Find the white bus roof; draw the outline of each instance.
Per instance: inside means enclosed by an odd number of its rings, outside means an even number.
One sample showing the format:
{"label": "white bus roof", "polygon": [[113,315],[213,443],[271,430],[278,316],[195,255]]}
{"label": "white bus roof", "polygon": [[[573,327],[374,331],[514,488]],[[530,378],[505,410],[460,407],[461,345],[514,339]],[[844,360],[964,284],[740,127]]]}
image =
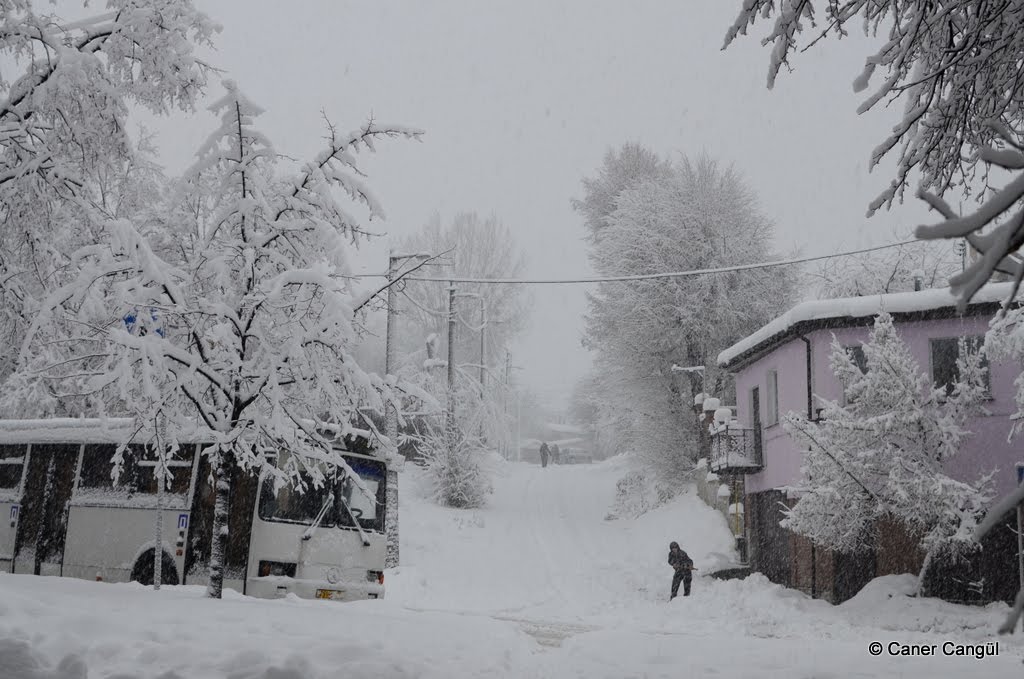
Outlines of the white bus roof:
{"label": "white bus roof", "polygon": [[[72,443],[121,444],[136,431],[137,426],[132,418],[55,418],[33,419],[0,419],[0,444],[49,444]],[[194,435],[187,437],[180,442],[202,443],[214,441],[214,432],[202,427],[196,427]],[[362,454],[368,457],[379,458],[377,451],[372,450]]]}
{"label": "white bus roof", "polygon": [[[55,443],[121,443],[134,433],[136,426],[131,418],[49,418],[45,419],[0,419],[0,444]],[[198,442],[210,438],[200,436],[195,437]]]}

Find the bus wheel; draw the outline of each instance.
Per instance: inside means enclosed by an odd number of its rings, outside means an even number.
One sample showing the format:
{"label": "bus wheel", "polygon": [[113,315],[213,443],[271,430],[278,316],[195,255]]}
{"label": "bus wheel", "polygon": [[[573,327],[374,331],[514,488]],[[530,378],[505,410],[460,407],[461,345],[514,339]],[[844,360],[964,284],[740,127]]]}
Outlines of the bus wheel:
{"label": "bus wheel", "polygon": [[[139,558],[133,567],[130,580],[150,587],[154,581],[154,549],[147,549]],[[173,559],[167,552],[162,551],[161,580],[161,585],[179,585],[179,578],[176,565]]]}

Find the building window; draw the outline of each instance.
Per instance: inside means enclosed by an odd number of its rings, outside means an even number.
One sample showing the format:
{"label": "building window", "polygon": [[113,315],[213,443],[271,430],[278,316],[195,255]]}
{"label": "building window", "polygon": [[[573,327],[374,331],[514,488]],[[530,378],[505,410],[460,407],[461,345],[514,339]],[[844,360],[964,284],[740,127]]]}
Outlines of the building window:
{"label": "building window", "polygon": [[[868,370],[867,361],[863,346],[859,345],[849,346],[842,347],[850,359],[862,374],[866,374]],[[850,379],[841,378],[842,387],[841,400],[841,405],[847,405],[853,402],[848,391],[851,384]]]}
{"label": "building window", "polygon": [[867,361],[863,347],[862,345],[844,347],[847,354],[863,375],[866,374],[868,370]]}
{"label": "building window", "polygon": [[778,423],[779,419],[778,398],[778,375],[777,370],[771,370],[767,372],[767,392],[766,415],[766,424],[770,426]]}
{"label": "building window", "polygon": [[[933,384],[938,388],[944,388],[947,395],[951,394],[955,383],[959,378],[959,371],[957,363],[961,338],[953,337],[951,338],[935,338],[930,340],[930,353],[931,373]],[[978,336],[963,338],[970,350],[975,351],[979,350],[983,343],[983,337]],[[990,376],[988,370],[988,359],[982,356],[982,366],[986,369],[984,380],[986,391],[990,391]]]}

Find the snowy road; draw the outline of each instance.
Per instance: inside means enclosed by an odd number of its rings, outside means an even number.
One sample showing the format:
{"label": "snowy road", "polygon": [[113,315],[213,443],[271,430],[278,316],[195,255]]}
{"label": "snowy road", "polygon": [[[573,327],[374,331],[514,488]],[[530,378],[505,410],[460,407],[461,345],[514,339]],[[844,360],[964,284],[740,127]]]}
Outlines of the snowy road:
{"label": "snowy road", "polygon": [[166,588],[157,594],[142,587],[0,574],[0,679],[185,678],[295,679],[419,677],[642,678],[693,676],[780,678],[833,677],[1020,677],[1024,648],[1018,638],[1000,638],[1000,655],[992,658],[871,656],[870,642],[914,644],[989,642],[1005,607],[968,608],[903,596],[909,580],[890,577],[839,608],[778,587],[756,576],[739,583],[696,578],[693,597],[666,602],[671,569],[665,563],[667,541],[679,540],[701,568],[729,550],[730,538],[722,518],[688,494],[638,519],[606,520],[617,480],[626,471],[621,462],[542,469],[527,465],[500,465],[490,506],[470,512],[440,509],[417,495],[416,469],[403,473],[402,566],[387,575],[388,595],[384,601],[337,605],[294,599],[263,601],[231,594],[223,601],[204,600],[201,587]]}
{"label": "snowy road", "polygon": [[[415,511],[403,512],[403,565],[389,586],[389,596],[416,608],[514,616],[545,621],[556,619],[568,624],[614,621],[614,614],[639,603],[667,602],[672,569],[666,564],[668,541],[679,539],[699,567],[722,559],[733,544],[723,519],[692,496],[680,499],[669,511],[657,510],[640,521],[606,520],[613,503],[616,481],[625,473],[621,463],[552,467],[543,470],[533,465],[503,465],[490,504],[485,510],[456,513],[416,501]],[[459,577],[444,577],[455,571]]]}

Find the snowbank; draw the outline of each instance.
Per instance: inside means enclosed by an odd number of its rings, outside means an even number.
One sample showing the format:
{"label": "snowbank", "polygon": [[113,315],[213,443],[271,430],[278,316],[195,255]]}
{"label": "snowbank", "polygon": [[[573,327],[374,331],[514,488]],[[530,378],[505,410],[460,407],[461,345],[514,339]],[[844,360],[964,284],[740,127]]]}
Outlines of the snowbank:
{"label": "snowbank", "polygon": [[[387,598],[342,604],[295,599],[255,600],[226,590],[224,601],[206,600],[202,586],[166,587],[157,593],[144,587],[0,573],[0,679],[206,679],[448,678],[503,677],[615,679],[693,676],[782,679],[801,677],[1019,677],[1024,649],[1020,636],[994,636],[1007,608],[1002,604],[979,609],[909,596],[917,587],[912,575],[877,578],[855,598],[837,607],[771,583],[761,575],[726,582],[707,576],[735,556],[725,518],[688,491],[636,519],[603,521],[624,468],[624,461],[543,469],[488,459],[495,474],[495,493],[487,508],[463,511],[437,507],[424,498],[422,470],[410,464],[401,474],[402,565],[386,573]],[[1000,642],[999,657],[873,657],[867,649],[871,641],[940,644],[949,639],[961,643]],[[691,596],[667,601],[671,575],[666,545],[677,539],[698,566]]]}

